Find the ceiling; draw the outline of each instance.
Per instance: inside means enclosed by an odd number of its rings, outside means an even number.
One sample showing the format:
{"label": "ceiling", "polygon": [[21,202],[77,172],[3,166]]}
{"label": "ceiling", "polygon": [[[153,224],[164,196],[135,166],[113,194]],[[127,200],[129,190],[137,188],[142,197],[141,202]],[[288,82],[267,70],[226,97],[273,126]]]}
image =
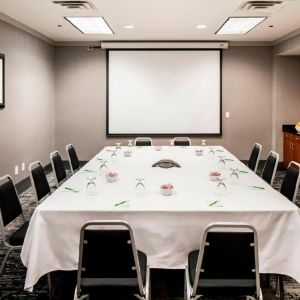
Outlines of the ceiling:
{"label": "ceiling", "polygon": [[[117,41],[132,40],[179,41],[220,40],[248,42],[273,42],[300,29],[300,0],[287,0],[287,4],[273,14],[258,12],[249,13],[240,9],[247,0],[119,0],[88,0],[94,8],[89,10],[69,9],[53,3],[52,0],[0,0],[0,12],[21,23],[55,42],[66,42]],[[256,28],[244,35],[214,35],[218,28],[231,16],[244,16],[250,16],[268,15],[267,19]],[[83,35],[62,17],[66,16],[103,16],[113,31],[115,35]],[[197,24],[207,24],[207,29],[196,29]],[[123,25],[134,25],[134,29],[125,29]]]}

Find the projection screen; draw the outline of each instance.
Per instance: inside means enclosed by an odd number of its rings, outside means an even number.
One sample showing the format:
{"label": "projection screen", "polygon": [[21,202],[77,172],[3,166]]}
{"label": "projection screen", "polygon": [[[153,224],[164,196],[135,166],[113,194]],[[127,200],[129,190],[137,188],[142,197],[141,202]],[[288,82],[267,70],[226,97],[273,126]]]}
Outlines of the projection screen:
{"label": "projection screen", "polygon": [[162,136],[171,135],[221,135],[221,50],[140,50],[119,50],[108,50],[107,55],[107,136],[152,135]]}

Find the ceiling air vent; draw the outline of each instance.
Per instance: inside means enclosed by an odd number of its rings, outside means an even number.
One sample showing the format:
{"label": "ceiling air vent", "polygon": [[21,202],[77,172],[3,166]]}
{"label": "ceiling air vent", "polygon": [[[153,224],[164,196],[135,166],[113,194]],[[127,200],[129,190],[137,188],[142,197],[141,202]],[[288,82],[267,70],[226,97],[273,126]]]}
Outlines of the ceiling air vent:
{"label": "ceiling air vent", "polygon": [[80,0],[76,1],[58,0],[57,1],[53,1],[53,3],[61,6],[68,9],[72,9],[89,10],[94,9],[93,5],[88,1]]}
{"label": "ceiling air vent", "polygon": [[287,3],[292,0],[281,0],[283,1],[278,0],[274,0],[266,1],[268,0],[262,1],[258,0],[254,0],[252,1],[248,1],[244,4],[242,5],[241,10],[241,11],[245,12],[254,13],[260,13],[269,14],[273,13],[287,4]]}

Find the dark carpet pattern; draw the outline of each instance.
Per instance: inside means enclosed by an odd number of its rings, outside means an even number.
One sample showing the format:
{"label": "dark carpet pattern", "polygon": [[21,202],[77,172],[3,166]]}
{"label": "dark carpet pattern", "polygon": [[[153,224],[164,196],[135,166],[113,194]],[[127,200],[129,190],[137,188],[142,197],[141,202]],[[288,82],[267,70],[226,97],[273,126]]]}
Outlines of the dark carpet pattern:
{"label": "dark carpet pattern", "polygon": [[[7,263],[4,271],[0,278],[0,300],[6,300],[10,299],[17,300],[36,300],[49,299],[49,292],[46,275],[40,279],[33,292],[25,292],[23,289],[26,272],[26,268],[22,264],[19,251],[15,251],[11,255]],[[152,299],[157,300],[183,300],[183,271],[152,270],[151,274],[152,286],[151,284],[152,294]],[[52,273],[53,295],[53,299],[57,300],[60,299],[67,300],[73,298],[74,287],[76,280],[76,272],[66,272],[60,271]],[[33,212],[36,206],[32,189],[30,188],[20,195],[20,198],[25,215],[25,217],[29,219]],[[285,292],[285,299],[290,300],[300,299],[300,285],[290,277],[284,276]],[[264,299],[271,300],[280,299],[275,294],[275,276],[271,275],[271,288],[265,287],[263,289]],[[279,189],[285,172],[281,171],[276,174],[274,184],[274,188]],[[9,231],[13,232],[22,223],[22,219],[13,222],[9,227]],[[7,250],[1,242],[0,249],[0,263],[1,263]],[[51,173],[47,176],[51,185],[54,185],[54,179]],[[300,193],[298,193],[297,200],[297,204],[300,208]],[[265,286],[264,282],[265,276],[262,276],[262,285]],[[109,299],[105,297],[100,299]]]}

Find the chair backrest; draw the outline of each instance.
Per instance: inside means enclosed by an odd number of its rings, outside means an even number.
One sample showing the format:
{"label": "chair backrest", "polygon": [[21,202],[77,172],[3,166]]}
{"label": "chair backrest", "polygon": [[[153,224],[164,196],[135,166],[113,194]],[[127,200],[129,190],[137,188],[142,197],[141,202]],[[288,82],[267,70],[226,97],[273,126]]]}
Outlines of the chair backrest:
{"label": "chair backrest", "polygon": [[248,163],[248,167],[254,172],[258,171],[257,170],[258,165],[261,153],[262,147],[260,144],[256,143],[255,143],[250,156]]}
{"label": "chair backrest", "polygon": [[272,185],[274,180],[277,169],[278,164],[279,160],[279,154],[273,151],[271,151],[266,161],[261,177],[267,182],[271,185]]}
{"label": "chair backrest", "polygon": [[296,197],[299,186],[299,182],[300,178],[299,174],[300,164],[293,161],[291,161],[287,169],[286,174],[283,180],[280,191],[283,195],[289,199],[290,201],[295,202]]}
{"label": "chair backrest", "polygon": [[191,141],[189,137],[175,137],[173,140],[174,146],[191,146]]}
{"label": "chair backrest", "polygon": [[50,154],[51,165],[55,175],[57,186],[58,187],[61,182],[67,178],[67,177],[63,162],[60,155],[58,151],[55,151]]}
{"label": "chair backrest", "polygon": [[[81,229],[80,239],[79,260],[77,284],[77,292],[79,297],[82,279],[91,278],[136,278],[141,295],[144,295],[143,281],[142,280],[140,267],[132,230],[128,223],[121,221],[108,220],[110,221],[91,221],[85,224]],[[106,224],[110,229],[106,228]]]}
{"label": "chair backrest", "polygon": [[43,167],[41,163],[42,162],[37,161],[30,164],[29,167],[30,176],[31,184],[34,190],[37,203],[46,196],[51,193],[50,187]]}
{"label": "chair backrest", "polygon": [[135,139],[135,141],[134,145],[137,146],[152,146],[152,139],[149,137],[139,137]]}
{"label": "chair backrest", "polygon": [[0,178],[0,224],[1,226],[5,226],[23,213],[22,209],[16,189],[11,176],[7,175]]}
{"label": "chair backrest", "polygon": [[241,223],[212,223],[206,227],[200,249],[196,270],[192,294],[195,296],[197,291],[198,281],[205,279],[244,279],[253,280],[255,288],[252,292],[259,294],[260,289],[259,276],[258,253],[258,243],[256,231],[252,225]]}
{"label": "chair backrest", "polygon": [[71,169],[72,173],[74,174],[76,170],[78,170],[80,166],[80,163],[75,149],[73,145],[72,144],[68,144],[66,147],[66,149],[68,156],[69,162]]}

